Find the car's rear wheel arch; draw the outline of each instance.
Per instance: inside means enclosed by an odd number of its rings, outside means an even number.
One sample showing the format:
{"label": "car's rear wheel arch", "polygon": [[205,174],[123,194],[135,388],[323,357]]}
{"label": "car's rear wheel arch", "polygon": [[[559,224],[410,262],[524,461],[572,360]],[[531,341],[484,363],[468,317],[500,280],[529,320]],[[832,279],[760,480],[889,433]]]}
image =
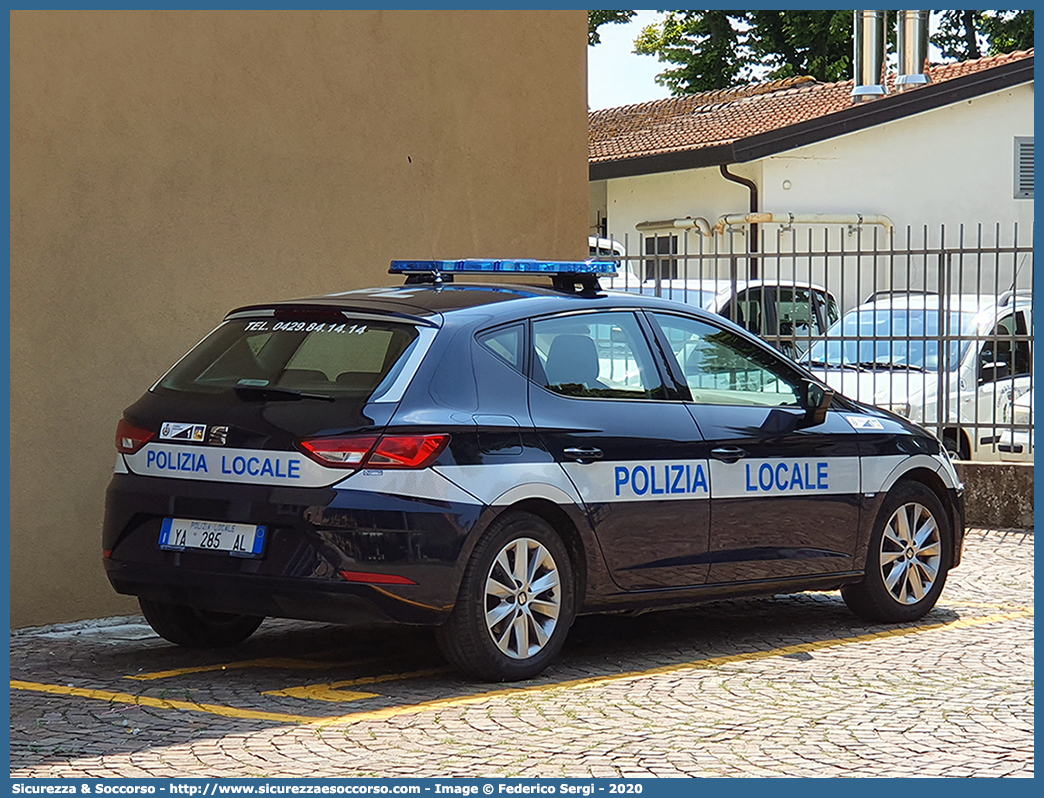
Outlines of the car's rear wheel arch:
{"label": "car's rear wheel arch", "polygon": [[472,531],[459,554],[454,590],[459,592],[467,565],[473,555],[475,548],[487,530],[502,516],[515,512],[523,512],[537,516],[549,524],[562,540],[569,554],[574,577],[574,593],[578,609],[583,606],[587,591],[589,576],[587,556],[590,544],[584,542],[583,538],[574,521],[560,505],[543,498],[532,497],[509,504],[491,507]]}
{"label": "car's rear wheel arch", "polygon": [[577,607],[583,607],[587,581],[587,559],[586,548],[579,532],[572,520],[560,506],[547,500],[534,498],[518,502],[505,508],[505,512],[519,511],[536,515],[545,521],[553,528],[567,548],[573,569],[574,579],[574,592]]}

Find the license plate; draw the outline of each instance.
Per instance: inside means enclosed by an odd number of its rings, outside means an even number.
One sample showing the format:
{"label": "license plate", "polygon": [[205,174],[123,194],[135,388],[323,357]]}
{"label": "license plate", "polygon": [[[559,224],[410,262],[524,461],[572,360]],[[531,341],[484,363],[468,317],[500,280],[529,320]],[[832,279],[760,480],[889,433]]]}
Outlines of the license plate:
{"label": "license plate", "polygon": [[242,524],[170,518],[164,518],[159,539],[159,547],[166,550],[183,551],[187,549],[222,553],[239,557],[256,558],[262,555],[266,534],[266,527]]}

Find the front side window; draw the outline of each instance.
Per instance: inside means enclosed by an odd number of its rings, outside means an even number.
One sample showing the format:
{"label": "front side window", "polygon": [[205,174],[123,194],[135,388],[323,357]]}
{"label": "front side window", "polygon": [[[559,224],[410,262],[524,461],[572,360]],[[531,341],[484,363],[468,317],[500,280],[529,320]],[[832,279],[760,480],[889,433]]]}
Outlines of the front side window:
{"label": "front side window", "polygon": [[1024,338],[1028,335],[1024,312],[1004,317],[987,335],[980,352],[979,383],[992,381],[1004,377],[1031,373],[1032,367],[1029,341]]}
{"label": "front side window", "polygon": [[629,312],[607,312],[558,317],[533,321],[533,343],[535,351],[534,379],[549,390],[566,396],[611,399],[656,399],[664,397],[664,390],[649,348],[636,317]]}
{"label": "front side window", "polygon": [[800,406],[800,378],[775,357],[739,335],[693,319],[665,314],[654,314],[654,318],[662,330],[695,403],[749,406]]}
{"label": "front side window", "polygon": [[776,291],[776,311],[778,323],[778,334],[783,337],[794,338],[807,338],[817,334],[821,331],[815,319],[815,314],[812,302],[812,290],[805,288],[778,287]]}

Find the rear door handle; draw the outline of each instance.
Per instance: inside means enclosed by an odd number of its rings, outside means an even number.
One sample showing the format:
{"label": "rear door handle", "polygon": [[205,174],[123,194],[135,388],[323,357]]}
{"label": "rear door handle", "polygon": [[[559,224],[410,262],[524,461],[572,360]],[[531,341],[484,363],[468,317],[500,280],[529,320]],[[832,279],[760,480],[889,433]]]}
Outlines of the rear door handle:
{"label": "rear door handle", "polygon": [[586,461],[597,460],[603,458],[603,453],[601,449],[595,448],[568,448],[563,451],[563,455],[568,459],[582,463]]}
{"label": "rear door handle", "polygon": [[745,450],[738,447],[720,447],[711,450],[711,456],[728,464],[731,464],[746,456]]}

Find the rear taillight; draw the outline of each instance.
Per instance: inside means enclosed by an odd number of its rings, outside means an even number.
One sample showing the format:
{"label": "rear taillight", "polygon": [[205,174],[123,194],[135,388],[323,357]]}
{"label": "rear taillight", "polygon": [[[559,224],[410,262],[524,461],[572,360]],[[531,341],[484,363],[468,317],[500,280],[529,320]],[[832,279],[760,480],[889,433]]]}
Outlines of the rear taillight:
{"label": "rear taillight", "polygon": [[375,450],[367,462],[367,466],[385,468],[423,468],[431,464],[444,449],[449,440],[449,435],[429,435],[425,436],[386,436],[381,438]]}
{"label": "rear taillight", "polygon": [[155,432],[146,430],[136,426],[125,419],[121,419],[117,428],[115,441],[117,450],[124,454],[133,454],[140,450],[143,446],[155,437]]}
{"label": "rear taillight", "polygon": [[377,439],[371,435],[363,437],[343,437],[308,439],[299,442],[300,448],[310,457],[323,465],[344,468],[355,468],[361,465],[366,456],[370,453]]}
{"label": "rear taillight", "polygon": [[372,436],[350,436],[307,439],[299,442],[299,446],[307,455],[321,464],[329,467],[348,468],[366,467],[388,469],[422,469],[433,463],[449,442],[450,436],[445,434],[432,435],[410,435],[384,436],[378,439]]}

